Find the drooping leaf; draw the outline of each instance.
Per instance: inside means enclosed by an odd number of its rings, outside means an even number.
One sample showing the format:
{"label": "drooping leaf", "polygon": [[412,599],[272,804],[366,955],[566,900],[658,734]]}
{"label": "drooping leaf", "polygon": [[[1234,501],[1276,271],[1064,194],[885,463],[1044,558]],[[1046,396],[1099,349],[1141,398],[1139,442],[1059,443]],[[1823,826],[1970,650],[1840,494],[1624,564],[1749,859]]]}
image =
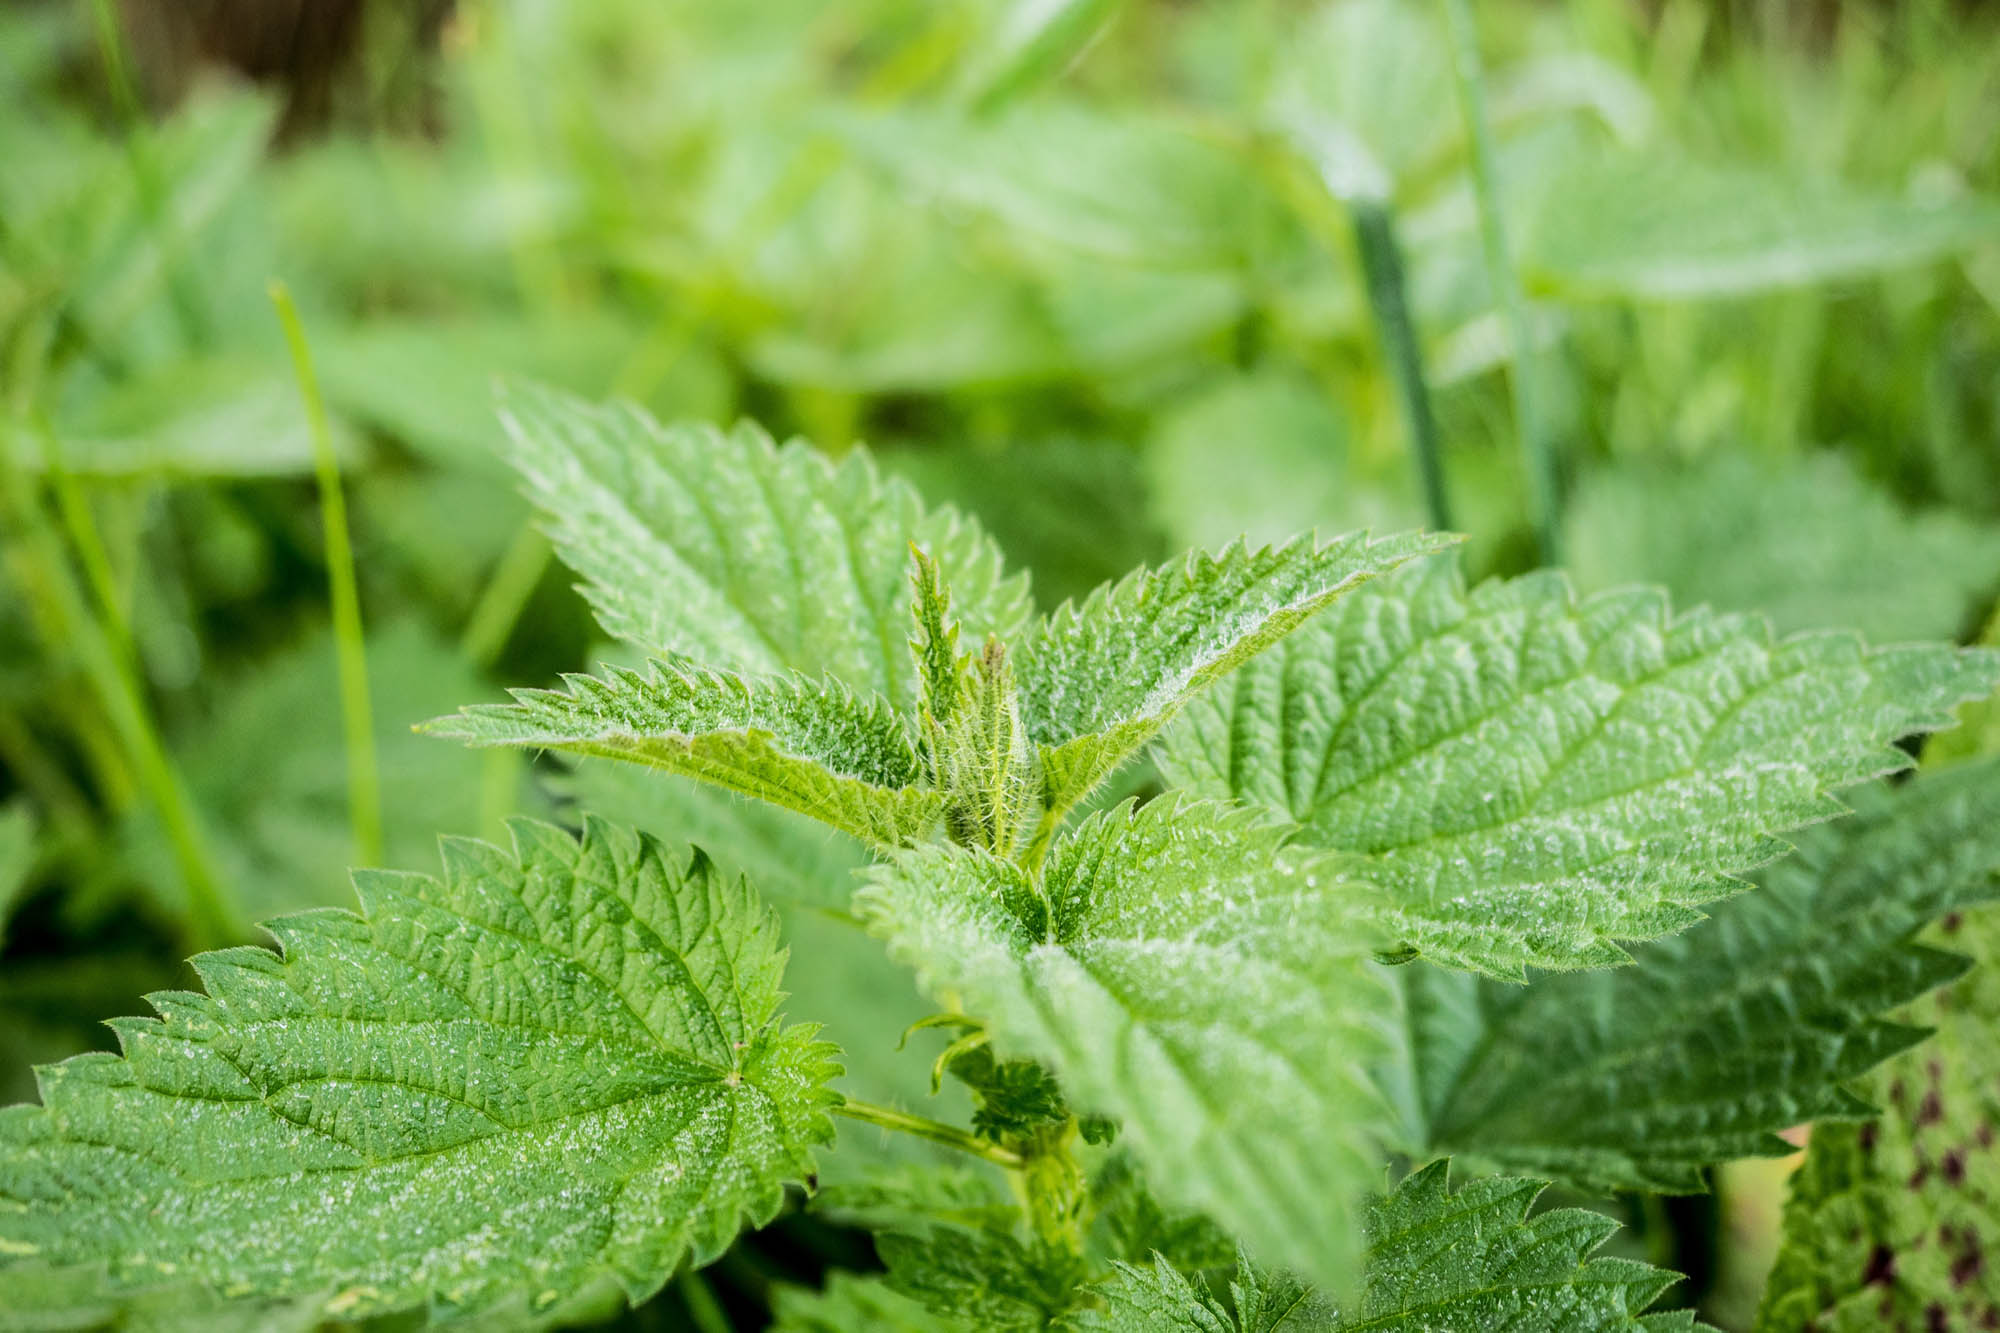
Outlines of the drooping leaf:
{"label": "drooping leaf", "polygon": [[1844,1085],[1923,1034],[1884,1016],[1961,972],[1964,959],[1911,942],[1930,920],[2000,895],[2000,761],[1919,777],[1895,790],[1863,789],[1854,815],[1810,831],[1797,853],[1762,872],[1759,889],[1720,905],[1710,922],[1637,949],[1632,967],[1536,978],[1526,989],[1417,965],[1396,971],[1405,995],[1408,1044],[1391,1080],[1411,1122],[1412,1152],[1465,1154],[1589,1187],[1690,1191],[1702,1188],[1703,1167],[1737,1157],[1790,1153],[1777,1131],[1802,1122],[1867,1113]]}
{"label": "drooping leaf", "polygon": [[1276,1260],[1339,1277],[1355,1221],[1352,1210],[1376,1162],[1370,1136],[1382,1111],[1364,1072],[1379,1043],[1385,995],[1364,964],[1370,942],[1356,898],[1364,891],[1327,858],[1285,850],[1280,831],[1242,813],[1169,799],[1096,815],[1056,842],[1038,873],[988,855],[925,848],[904,852],[874,871],[856,906],[930,991],[983,1020],[1000,1054],[1032,1056],[1051,1065],[1073,1107],[1115,1118],[1163,1199],[1208,1213]]}
{"label": "drooping leaf", "polygon": [[1072,804],[1146,743],[1198,693],[1228,671],[1275,643],[1345,593],[1408,560],[1443,549],[1453,539],[1412,533],[1375,540],[1355,533],[1322,545],[1309,538],[1254,551],[1241,544],[1160,568],[1137,572],[1075,604],[1066,604],[1041,622],[1022,643],[1016,661],[1024,723],[1042,750],[1046,801],[1058,812]]}
{"label": "drooping leaf", "polygon": [[1931,202],[1873,194],[1834,182],[1797,182],[1747,168],[1710,166],[1656,154],[1583,155],[1542,185],[1538,203],[1521,229],[1523,264],[1530,281],[1568,297],[1715,298],[1848,278],[1928,262],[2000,237],[2000,203],[1982,196]]}
{"label": "drooping leaf", "polygon": [[949,510],[927,510],[909,487],[883,476],[860,450],[835,465],[800,442],[779,447],[747,423],[726,434],[707,426],[662,426],[632,405],[598,406],[541,388],[510,391],[502,407],[514,458],[566,561],[585,578],[585,591],[606,629],[648,653],[746,674],[823,673],[862,693],[882,694],[899,712],[913,712],[917,701],[916,669],[907,645],[909,546],[913,541],[938,562],[968,641],[1016,633],[1030,610],[1025,579],[1005,576],[999,554],[976,526]]}
{"label": "drooping leaf", "polygon": [[[1922,1333],[1938,1328],[1980,1328],[2000,1314],[2000,1154],[2000,1061],[1993,1036],[2000,1012],[2000,910],[1990,905],[1946,918],[1934,942],[1971,952],[1976,966],[1958,982],[1909,1010],[1905,1017],[1936,1029],[1930,1039],[1879,1068],[1861,1086],[1862,1095],[1882,1108],[1880,1118],[1863,1124],[1819,1122],[1814,1128],[1804,1164],[1793,1178],[1784,1217],[1783,1240],[1756,1324],[1761,1333],[1859,1333],[1863,1330]],[[2000,762],[1990,761],[1923,780],[1995,783]]]}
{"label": "drooping leaf", "polygon": [[430,733],[476,745],[555,749],[590,756],[628,760],[699,779],[803,813],[869,842],[893,846],[918,836],[935,824],[942,810],[941,796],[916,786],[922,775],[908,730],[882,699],[857,696],[836,681],[813,682],[797,675],[748,677],[657,661],[641,671],[611,666],[603,677],[568,675],[565,690],[516,690],[511,705],[474,705],[427,725]]}
{"label": "drooping leaf", "polygon": [[712,1259],[744,1224],[772,1216],[786,1184],[811,1173],[811,1144],[827,1137],[831,1048],[777,1019],[783,961],[772,921],[741,882],[725,883],[698,854],[690,865],[651,839],[592,820],[580,841],[543,824],[514,823],[515,851],[449,840],[444,880],[393,871],[358,874],[363,916],[325,909],[271,923],[286,955],[236,948],[196,960],[209,994],[157,993],[158,1019],[119,1022],[125,1056],[87,1055],[42,1070],[43,1104],[0,1112],[0,1252],[0,1307],[19,1308],[9,1286],[53,1267],[102,1266],[109,1291],[187,1284],[234,1296],[315,1297],[327,1318],[413,1308],[492,1320],[559,1311],[607,1290],[638,1300],[658,1289],[680,1262]]}
{"label": "drooping leaf", "polygon": [[1617,942],[1665,936],[1701,919],[1696,907],[1740,888],[1733,877],[1787,850],[1774,835],[1840,812],[1830,792],[1908,765],[1890,740],[1947,725],[1952,704],[1987,692],[2000,674],[2000,654],[1924,644],[1870,649],[1848,634],[1805,635],[1775,643],[1762,621],[1697,610],[1674,618],[1656,589],[1621,589],[1580,600],[1552,573],[1466,588],[1448,562],[1434,562],[1363,589],[1238,673],[1230,687],[1194,704],[1165,748],[1161,767],[1174,784],[1263,806],[1293,821],[1306,843],[1370,856],[1369,876],[1387,891],[1389,930],[1436,962],[1518,980],[1529,967],[1560,969],[1618,964],[1627,956]]}
{"label": "drooping leaf", "polygon": [[1685,471],[1674,473],[1634,466],[1605,470],[1583,487],[1567,514],[1569,555],[1586,590],[1639,579],[1664,582],[1682,604],[1709,603],[1721,610],[1763,612],[1781,632],[1838,627],[1858,630],[1876,642],[1958,637],[1979,605],[2000,585],[2000,532],[1948,513],[1906,514],[1838,454],[1824,454],[1785,469],[1760,464],[1737,451],[1720,451]]}

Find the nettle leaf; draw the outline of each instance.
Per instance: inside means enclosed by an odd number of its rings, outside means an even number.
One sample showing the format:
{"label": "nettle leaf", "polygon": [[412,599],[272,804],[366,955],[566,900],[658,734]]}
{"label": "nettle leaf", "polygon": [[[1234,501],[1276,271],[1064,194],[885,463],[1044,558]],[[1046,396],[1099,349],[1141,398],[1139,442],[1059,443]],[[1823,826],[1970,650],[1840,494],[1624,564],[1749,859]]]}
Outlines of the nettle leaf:
{"label": "nettle leaf", "polygon": [[1235,1278],[1230,1284],[1231,1301],[1227,1306],[1213,1297],[1199,1280],[1186,1278],[1163,1256],[1155,1256],[1150,1268],[1118,1263],[1114,1277],[1096,1289],[1106,1308],[1077,1315],[1070,1325],[1081,1333],[1310,1333],[1335,1327],[1336,1314],[1325,1299],[1287,1273],[1262,1271],[1246,1256],[1240,1254]]}
{"label": "nettle leaf", "polygon": [[867,841],[894,846],[917,837],[936,824],[944,808],[941,795],[915,787],[923,775],[907,727],[880,697],[858,698],[837,681],[813,681],[794,675],[748,678],[658,661],[642,671],[611,667],[603,677],[565,675],[566,690],[515,690],[512,705],[478,705],[427,725],[432,733],[482,746],[525,746],[629,760],[702,780],[806,814]]}
{"label": "nettle leaf", "polygon": [[749,423],[726,433],[705,425],[663,426],[632,404],[597,405],[550,390],[530,387],[511,390],[501,408],[513,457],[566,562],[585,578],[584,591],[608,631],[648,652],[743,674],[822,674],[888,700],[899,714],[913,714],[919,698],[916,665],[908,648],[910,544],[921,546],[941,568],[963,630],[975,643],[991,633],[1009,637],[1027,623],[1032,609],[1024,576],[1006,576],[999,553],[976,525],[949,509],[927,510],[907,484],[883,476],[859,449],[836,465],[799,441],[779,446]]}
{"label": "nettle leaf", "polygon": [[930,993],[984,1019],[997,1050],[1047,1061],[1073,1106],[1122,1121],[1120,1142],[1137,1153],[1164,1198],[1209,1213],[1264,1255],[1339,1280],[1353,1232],[1352,1204],[1364,1191],[1377,1162],[1372,1135],[1384,1113],[1365,1068],[1380,1049],[1386,994],[1365,965],[1370,946],[1356,885],[1326,856],[1284,848],[1282,832],[1243,812],[1169,798],[1095,815],[1058,839],[1039,873],[993,856],[934,847],[905,851],[872,871],[856,907]]}
{"label": "nettle leaf", "polygon": [[[1793,1333],[1797,1330],[1918,1330],[1983,1327],[2000,1313],[2000,1175],[1995,1169],[2000,1137],[2000,1059],[1993,1036],[2000,1011],[2000,909],[1990,905],[1944,918],[1937,942],[1971,951],[1977,965],[1958,982],[1909,1010],[1905,1017],[1936,1028],[1929,1040],[1873,1071],[1860,1090],[1884,1110],[1874,1122],[1815,1124],[1804,1164],[1793,1177],[1784,1220],[1784,1237],[1756,1325],[1766,1333]],[[1947,784],[1984,810],[1987,826],[1980,831],[1989,879],[2000,871],[1993,853],[1993,787],[2000,782],[2000,759],[1924,777],[1924,784]]]}
{"label": "nettle leaf", "polygon": [[1682,935],[1637,949],[1632,967],[1539,978],[1525,989],[1417,965],[1396,971],[1404,986],[1409,1046],[1391,1080],[1412,1123],[1413,1153],[1475,1153],[1506,1168],[1546,1173],[1581,1186],[1687,1192],[1703,1188],[1702,1167],[1738,1157],[1790,1153],[1777,1131],[1802,1122],[1868,1113],[1843,1085],[1916,1040],[1923,1032],[1883,1016],[1960,974],[1966,960],[1911,942],[1920,929],[1939,916],[2000,895],[2000,760],[1918,778],[1896,789],[1864,789],[1850,817],[1811,831],[1795,855],[1765,870],[1760,890],[1722,904],[1711,920]]}
{"label": "nettle leaf", "polygon": [[1377,575],[1457,541],[1454,537],[1412,533],[1375,540],[1358,533],[1321,545],[1310,539],[1254,550],[1238,543],[1212,555],[1193,554],[1178,564],[1142,571],[1096,591],[1081,604],[1067,603],[1040,623],[1020,647],[1015,662],[1024,724],[1041,749],[1047,805],[1059,812],[1073,804],[1150,739],[1207,685],[1287,635],[1338,597]]}
{"label": "nettle leaf", "polygon": [[555,1314],[620,1292],[636,1302],[657,1290],[680,1263],[712,1260],[745,1224],[769,1220],[786,1186],[811,1175],[811,1144],[830,1138],[832,1048],[777,1018],[783,962],[774,921],[747,889],[641,835],[591,820],[580,842],[553,827],[517,820],[512,853],[475,841],[447,840],[445,879],[381,870],[356,875],[362,915],[324,909],[271,923],[285,956],[243,947],[197,958],[208,995],[166,991],[151,998],[161,1017],[117,1022],[125,1056],[86,1055],[41,1070],[43,1104],[0,1111],[0,1262],[0,1306],[13,1307],[54,1269],[101,1267],[111,1291],[185,1284],[233,1296],[312,1297],[327,1318],[429,1306],[435,1315],[491,1320]]}
{"label": "nettle leaf", "polygon": [[1083,1275],[1081,1259],[1070,1252],[1022,1240],[1007,1232],[939,1225],[924,1235],[889,1234],[876,1237],[876,1248],[888,1271],[885,1285],[921,1305],[934,1316],[959,1322],[981,1333],[1041,1333],[1077,1300]]}
{"label": "nettle leaf", "polygon": [[1849,634],[1804,635],[1775,643],[1763,621],[1697,610],[1674,618],[1657,589],[1622,589],[1579,600],[1554,573],[1486,583],[1468,592],[1451,564],[1439,561],[1363,588],[1242,670],[1229,688],[1194,704],[1165,746],[1160,766],[1172,784],[1269,808],[1294,822],[1302,842],[1369,856],[1368,877],[1386,890],[1388,929],[1435,962],[1521,980],[1529,967],[1569,969],[1625,962],[1618,942],[1658,938],[1702,919],[1696,907],[1742,887],[1733,877],[1788,850],[1775,834],[1842,812],[1830,792],[1908,765],[1892,739],[1949,725],[1952,704],[1987,693],[2000,675],[2000,654],[1929,644],[1870,649]]}
{"label": "nettle leaf", "polygon": [[1556,1209],[1528,1216],[1543,1182],[1503,1177],[1479,1179],[1450,1191],[1448,1162],[1440,1161],[1410,1175],[1370,1211],[1364,1297],[1356,1314],[1335,1324],[1341,1330],[1507,1329],[1512,1333],[1610,1333],[1617,1329],[1655,1333],[1696,1328],[1693,1311],[1642,1313],[1679,1279],[1676,1274],[1635,1260],[1591,1256],[1619,1227],[1608,1217],[1585,1209]]}
{"label": "nettle leaf", "polygon": [[1454,1192],[1449,1189],[1449,1163],[1441,1160],[1410,1175],[1368,1209],[1363,1291],[1352,1312],[1342,1315],[1327,1299],[1284,1274],[1262,1272],[1246,1258],[1240,1261],[1228,1306],[1160,1259],[1149,1270],[1119,1264],[1117,1276],[1098,1290],[1108,1309],[1080,1317],[1075,1326],[1093,1333],[1338,1333],[1505,1329],[1512,1333],[1663,1333],[1697,1329],[1692,1311],[1644,1313],[1676,1280],[1677,1274],[1633,1260],[1591,1256],[1618,1228],[1609,1217],[1584,1209],[1559,1209],[1528,1216],[1543,1182],[1505,1177],[1482,1178]]}

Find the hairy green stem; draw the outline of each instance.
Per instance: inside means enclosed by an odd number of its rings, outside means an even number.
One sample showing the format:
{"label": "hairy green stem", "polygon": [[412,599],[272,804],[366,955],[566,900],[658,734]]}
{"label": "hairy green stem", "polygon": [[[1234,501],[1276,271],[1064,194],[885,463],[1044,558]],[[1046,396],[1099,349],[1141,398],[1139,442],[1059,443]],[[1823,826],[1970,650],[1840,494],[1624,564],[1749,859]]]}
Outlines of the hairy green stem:
{"label": "hairy green stem", "polygon": [[831,1108],[833,1114],[919,1137],[965,1152],[1010,1169],[1019,1169],[1026,1160],[1018,1153],[978,1137],[965,1130],[931,1119],[864,1102],[848,1099]]}
{"label": "hairy green stem", "polygon": [[1398,391],[1431,527],[1444,531],[1454,525],[1436,423],[1407,296],[1407,285],[1401,251],[1395,236],[1393,211],[1385,200],[1355,200],[1350,205],[1356,242],[1381,345]]}
{"label": "hairy green stem", "polygon": [[1497,167],[1474,19],[1468,0],[1443,0],[1453,51],[1454,76],[1469,140],[1480,232],[1488,278],[1507,327],[1513,360],[1511,380],[1513,415],[1527,481],[1531,518],[1544,564],[1556,564],[1560,558],[1558,462],[1545,415],[1535,348],[1520,280],[1509,250],[1499,194]]}
{"label": "hairy green stem", "polygon": [[357,857],[364,866],[379,863],[382,852],[382,816],[379,775],[366,662],[365,636],[359,604],[357,579],[339,466],[304,331],[286,284],[273,278],[267,288],[288,342],[311,435],[318,484],[345,735],[350,816]]}

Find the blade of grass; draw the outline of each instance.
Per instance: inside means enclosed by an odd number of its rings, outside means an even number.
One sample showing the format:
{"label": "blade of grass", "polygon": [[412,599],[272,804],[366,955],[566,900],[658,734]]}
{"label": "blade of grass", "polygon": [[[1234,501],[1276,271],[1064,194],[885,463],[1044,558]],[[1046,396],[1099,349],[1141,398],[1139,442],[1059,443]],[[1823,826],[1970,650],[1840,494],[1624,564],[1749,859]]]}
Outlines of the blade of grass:
{"label": "blade of grass", "polygon": [[520,615],[553,555],[552,546],[532,520],[524,520],[505,552],[495,564],[460,636],[460,649],[469,661],[483,668],[491,666],[505,648]]}
{"label": "blade of grass", "polygon": [[214,863],[188,790],[162,739],[129,656],[119,651],[77,585],[53,523],[20,477],[10,450],[0,450],[0,503],[19,542],[14,552],[17,563],[32,567],[16,571],[38,606],[37,622],[52,652],[74,654],[120,747],[161,819],[189,903],[188,944],[195,949],[215,947],[239,939],[243,933],[232,899]]}
{"label": "blade of grass", "polygon": [[1511,393],[1514,422],[1526,476],[1531,519],[1544,565],[1560,561],[1558,463],[1548,429],[1535,350],[1519,275],[1512,261],[1502,215],[1496,161],[1475,24],[1469,0],[1442,0],[1451,37],[1454,78],[1468,137],[1481,240],[1488,277],[1507,327],[1512,352]]}
{"label": "blade of grass", "polygon": [[383,850],[380,784],[367,673],[365,641],[352,548],[339,466],[304,330],[286,284],[274,278],[267,289],[282,325],[294,365],[313,446],[324,535],[333,628],[336,643],[348,773],[350,817],[359,865],[378,864]]}
{"label": "blade of grass", "polygon": [[[130,644],[129,629],[113,630],[107,620],[125,625],[101,541],[94,542],[102,577],[92,577],[101,601],[96,615],[78,584],[61,537],[17,462],[21,456],[15,440],[0,438],[0,510],[9,520],[1,530],[15,535],[4,550],[35,613],[33,620],[52,658],[75,656],[121,754],[159,815],[187,898],[186,942],[192,951],[231,943],[244,935],[239,912],[209,849],[195,804],[155,722]],[[52,323],[17,340],[11,370],[8,419],[15,431],[40,443],[42,456],[60,462],[59,448],[33,411]],[[79,723],[79,741],[91,749],[88,720]],[[95,541],[94,521],[71,528]]]}

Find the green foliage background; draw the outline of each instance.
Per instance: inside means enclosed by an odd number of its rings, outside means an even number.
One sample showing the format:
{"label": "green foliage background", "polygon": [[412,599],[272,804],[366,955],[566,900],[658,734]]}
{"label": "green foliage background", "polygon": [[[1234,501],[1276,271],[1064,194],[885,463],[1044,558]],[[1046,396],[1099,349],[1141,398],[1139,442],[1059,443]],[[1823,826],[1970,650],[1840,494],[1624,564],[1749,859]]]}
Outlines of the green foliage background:
{"label": "green foliage background", "polygon": [[[1555,555],[1582,589],[1661,581],[1686,605],[1768,612],[1781,632],[1851,627],[1877,641],[1980,636],[2000,577],[2000,17],[1943,0],[1841,5],[1511,0],[1477,6],[1499,196],[1525,341],[1487,264],[1443,8],[1426,0],[1028,5],[983,1],[369,5],[343,41],[292,40],[290,70],[252,83],[212,56],[230,44],[136,6],[37,0],[0,9],[0,1025],[0,1091],[31,1098],[30,1064],[112,1041],[97,1022],[189,977],[165,960],[253,937],[252,920],[349,900],[340,867],[365,861],[434,872],[436,832],[496,836],[512,814],[570,819],[579,805],[738,850],[792,943],[792,1013],[827,1020],[855,1096],[923,1102],[923,1059],[896,1058],[892,1036],[928,1008],[838,911],[853,851],[776,813],[623,772],[413,737],[411,724],[608,656],[504,467],[493,412],[496,375],[637,400],[664,419],[756,420],[839,455],[865,440],[885,470],[980,517],[1047,607],[1190,544],[1441,525],[1413,454],[1407,371],[1372,293],[1364,215],[1387,219],[1455,526],[1472,574],[1517,574]],[[295,295],[323,384],[356,543],[383,820],[379,851],[356,847],[310,428],[265,286],[275,276]],[[1689,1271],[1706,1319],[1747,1328],[1773,1225],[1733,1244],[1776,1187],[1748,1180],[1713,1213],[1628,1195],[1609,1251]],[[805,1309],[789,1286],[871,1258],[836,1220],[791,1217],[726,1256],[714,1282],[732,1315]],[[1850,1130],[1785,1227],[1865,1276],[1873,1243],[1842,1183],[1896,1170],[1921,1142],[1889,1133],[1882,1165]],[[1979,973],[1917,1016],[1982,1069]],[[1516,403],[1530,393],[1560,484],[1557,512],[1542,514]],[[626,1317],[631,1327],[681,1327],[688,1313],[673,1292]],[[1960,758],[1996,747],[1991,722],[1948,739]],[[1951,944],[1988,953],[1994,930],[1974,917]]]}

